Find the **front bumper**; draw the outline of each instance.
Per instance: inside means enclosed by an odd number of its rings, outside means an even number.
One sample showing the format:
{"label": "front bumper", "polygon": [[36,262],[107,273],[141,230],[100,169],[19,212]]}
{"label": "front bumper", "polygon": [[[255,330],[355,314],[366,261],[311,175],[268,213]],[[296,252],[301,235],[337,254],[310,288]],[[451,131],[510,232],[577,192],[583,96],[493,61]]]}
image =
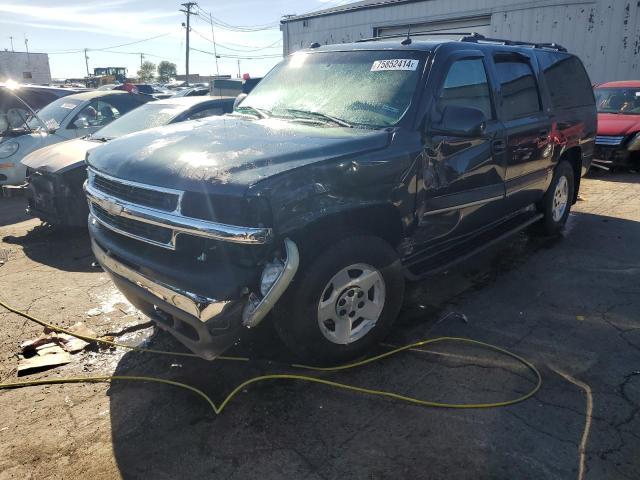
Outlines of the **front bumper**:
{"label": "front bumper", "polygon": [[105,271],[110,275],[117,287],[133,305],[155,321],[159,327],[168,331],[193,352],[206,359],[214,359],[232,345],[239,337],[242,326],[242,311],[246,302],[246,298],[219,300],[200,295],[171,286],[150,278],[111,255],[92,239],[92,249],[96,258]]}
{"label": "front bumper", "polygon": [[[193,269],[182,270],[175,264],[170,278],[162,271],[161,264],[139,256],[131,249],[122,249],[119,243],[108,239],[118,234],[105,232],[103,227],[90,216],[89,221],[89,230],[92,237],[92,249],[96,258],[106,272],[110,275],[116,286],[131,303],[157,323],[159,327],[168,331],[193,352],[205,359],[212,360],[221,354],[238,340],[244,327],[250,328],[258,325],[274,306],[291,282],[298,268],[299,258],[297,247],[291,240],[285,239],[286,260],[283,264],[282,272],[263,297],[250,292],[251,277],[260,275],[259,267],[244,270],[228,265],[219,265],[203,277]],[[177,286],[191,284],[184,289]],[[208,291],[212,293],[194,293]]]}
{"label": "front bumper", "polygon": [[609,146],[595,145],[594,155],[592,163],[598,166],[606,168],[617,167],[632,167],[640,154],[640,152],[631,152],[623,146],[617,146],[613,147]]}
{"label": "front bumper", "polygon": [[86,226],[86,220],[88,213],[88,205],[82,190],[83,176],[71,177],[55,174],[45,174],[38,172],[33,172],[29,177],[26,189],[27,203],[27,213],[42,220],[55,225],[76,226]]}

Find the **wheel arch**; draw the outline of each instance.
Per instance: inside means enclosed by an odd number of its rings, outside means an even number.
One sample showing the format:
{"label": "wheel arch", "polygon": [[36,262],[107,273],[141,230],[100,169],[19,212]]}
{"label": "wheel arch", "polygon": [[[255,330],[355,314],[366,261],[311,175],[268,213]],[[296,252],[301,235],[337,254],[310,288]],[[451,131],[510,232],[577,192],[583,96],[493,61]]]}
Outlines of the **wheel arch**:
{"label": "wheel arch", "polygon": [[562,152],[559,158],[559,163],[566,160],[571,165],[574,175],[574,189],[572,203],[573,204],[577,203],[581,178],[582,162],[582,149],[578,146],[573,146]]}

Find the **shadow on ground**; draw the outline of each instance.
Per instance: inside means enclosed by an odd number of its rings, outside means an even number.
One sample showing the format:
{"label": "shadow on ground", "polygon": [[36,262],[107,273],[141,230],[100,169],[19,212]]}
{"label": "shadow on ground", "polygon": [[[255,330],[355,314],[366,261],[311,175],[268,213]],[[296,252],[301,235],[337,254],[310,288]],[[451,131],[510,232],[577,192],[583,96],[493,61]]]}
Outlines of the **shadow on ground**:
{"label": "shadow on ground", "polygon": [[[593,431],[589,441],[587,467],[596,478],[632,478],[640,466],[640,460],[632,452],[640,405],[640,381],[629,380],[640,351],[640,324],[633,314],[633,303],[640,291],[637,246],[640,242],[640,223],[579,213],[572,214],[565,239],[538,239],[523,233],[460,266],[409,287],[400,321],[389,342],[401,345],[422,338],[446,335],[470,337],[504,346],[532,359],[543,371],[544,385],[535,398],[512,407],[488,410],[447,410],[424,408],[303,383],[283,382],[253,385],[243,390],[217,418],[202,399],[187,391],[160,385],[115,383],[109,388],[113,449],[122,478],[223,478],[228,479],[345,478],[576,478],[578,466],[578,446],[584,427],[585,392],[548,369],[546,365],[572,372],[603,395],[596,396]],[[442,345],[435,348],[440,354],[409,353],[360,370],[321,376],[357,385],[396,391],[437,401],[470,402],[498,401],[522,394],[533,386],[531,374],[510,359],[466,346]],[[274,365],[215,362],[131,353],[124,355],[115,375],[152,375],[183,382],[204,390],[217,404],[239,383],[253,376],[283,370]],[[241,346],[232,353],[288,361],[289,357],[268,321],[242,339]],[[147,347],[183,350],[171,337],[158,333]],[[462,312],[468,320],[452,315],[447,312]]]}

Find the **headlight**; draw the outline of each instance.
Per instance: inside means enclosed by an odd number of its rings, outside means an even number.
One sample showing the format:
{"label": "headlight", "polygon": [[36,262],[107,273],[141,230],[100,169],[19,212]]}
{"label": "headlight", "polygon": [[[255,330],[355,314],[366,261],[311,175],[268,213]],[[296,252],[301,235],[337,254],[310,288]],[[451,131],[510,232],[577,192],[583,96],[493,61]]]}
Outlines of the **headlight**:
{"label": "headlight", "polygon": [[627,148],[630,151],[635,151],[640,150],[640,132],[639,132],[634,135]]}
{"label": "headlight", "polygon": [[0,158],[6,158],[12,155],[18,151],[19,147],[19,143],[14,141],[10,141],[5,143],[0,144]]}
{"label": "headlight", "polygon": [[280,261],[274,260],[274,261],[266,265],[262,273],[260,284],[260,290],[263,297],[264,297],[283,272],[284,266]]}

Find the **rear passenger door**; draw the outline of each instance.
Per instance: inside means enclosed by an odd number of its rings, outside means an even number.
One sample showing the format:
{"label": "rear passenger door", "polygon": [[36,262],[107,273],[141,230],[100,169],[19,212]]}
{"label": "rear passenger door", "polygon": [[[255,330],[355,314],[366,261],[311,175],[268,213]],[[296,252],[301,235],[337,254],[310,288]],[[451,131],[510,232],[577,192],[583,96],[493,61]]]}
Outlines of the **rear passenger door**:
{"label": "rear passenger door", "polygon": [[499,90],[498,99],[498,112],[505,128],[506,138],[506,164],[505,182],[508,210],[514,211],[540,199],[546,188],[552,164],[553,148],[551,140],[551,120],[549,114],[544,110],[536,73],[538,65],[529,54],[510,51],[504,51],[493,54],[493,65]]}

